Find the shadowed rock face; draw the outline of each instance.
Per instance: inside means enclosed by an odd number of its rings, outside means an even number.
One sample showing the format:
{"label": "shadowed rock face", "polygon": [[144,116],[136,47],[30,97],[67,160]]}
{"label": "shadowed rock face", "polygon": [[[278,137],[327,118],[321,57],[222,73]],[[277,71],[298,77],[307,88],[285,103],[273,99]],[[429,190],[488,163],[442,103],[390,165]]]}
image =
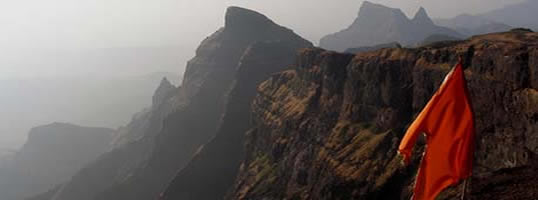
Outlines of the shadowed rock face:
{"label": "shadowed rock face", "polygon": [[393,42],[397,42],[405,46],[414,45],[432,34],[441,34],[456,37],[461,37],[461,35],[453,30],[435,25],[423,8],[418,11],[413,19],[409,19],[401,10],[387,7],[365,1],[360,9],[358,17],[348,28],[339,32],[324,37],[319,41],[322,48],[339,51],[343,51],[349,48],[372,46]]}
{"label": "shadowed rock face", "polygon": [[[493,199],[503,200],[520,199],[535,199],[538,194],[538,166],[531,166],[529,167],[520,167],[500,170],[487,177],[481,178],[474,180],[470,191],[468,195],[470,200]],[[457,193],[456,198],[451,199],[459,199]]]}
{"label": "shadowed rock face", "polygon": [[205,39],[197,50],[195,57],[189,61],[181,87],[175,89],[161,85],[163,89],[173,94],[156,92],[157,102],[163,102],[136,116],[131,124],[124,130],[129,142],[120,144],[118,148],[103,157],[98,161],[81,172],[60,190],[53,199],[58,200],[108,199],[113,200],[122,199],[137,200],[156,199],[178,171],[184,167],[200,147],[214,137],[226,107],[230,90],[236,79],[237,68],[247,49],[254,44],[265,41],[276,41],[296,47],[301,46],[310,46],[309,42],[299,37],[290,30],[276,24],[264,16],[256,12],[236,7],[232,7],[227,10],[225,26],[212,35]]}
{"label": "shadowed rock face", "polygon": [[[534,161],[538,152],[538,34],[527,32],[509,32],[474,37],[465,41],[436,44],[415,49],[396,48],[356,54],[341,54],[320,49],[310,49],[302,52],[294,69],[274,75],[258,87],[259,92],[252,106],[252,127],[247,133],[246,154],[233,190],[227,198],[232,199],[409,199],[423,143],[416,148],[411,166],[402,168],[397,152],[398,145],[407,127],[433,94],[459,56],[464,56],[467,67],[465,71],[476,117],[477,145],[473,178],[468,189],[473,199],[487,199],[489,192],[495,192],[496,198],[507,199],[521,197],[502,192],[501,188],[514,189],[508,184],[504,184],[501,180],[527,180],[516,173],[498,171],[509,167],[522,172],[533,171]],[[447,190],[440,199],[455,199],[460,191],[461,185]],[[536,186],[533,181],[528,184],[519,184],[519,191],[536,192]],[[495,184],[499,187],[487,187],[487,184]]]}
{"label": "shadowed rock face", "polygon": [[302,48],[311,47],[310,43],[296,36],[294,41],[262,42],[251,45],[245,52],[238,65],[236,77],[227,101],[226,109],[215,137],[199,151],[191,161],[176,177],[169,186],[164,194],[162,199],[207,200],[221,199],[231,187],[239,169],[239,164],[244,158],[244,136],[250,125],[251,103],[256,94],[256,88],[258,84],[265,80],[272,74],[286,69],[292,65],[297,51]]}
{"label": "shadowed rock face", "polygon": [[115,131],[111,129],[103,128],[83,127],[69,124],[57,123],[34,128],[30,131],[27,143],[6,162],[2,169],[0,167],[0,199],[11,200],[18,200],[51,190],[66,181],[81,168],[95,159],[100,155],[109,150],[113,135]]}

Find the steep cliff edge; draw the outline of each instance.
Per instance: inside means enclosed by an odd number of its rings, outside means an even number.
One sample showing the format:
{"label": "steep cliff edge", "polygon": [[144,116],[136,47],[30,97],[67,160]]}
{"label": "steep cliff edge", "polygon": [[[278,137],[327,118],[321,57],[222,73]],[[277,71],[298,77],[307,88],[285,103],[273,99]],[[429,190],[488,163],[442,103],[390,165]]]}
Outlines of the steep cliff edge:
{"label": "steep cliff edge", "polygon": [[200,200],[204,199],[211,200],[222,198],[232,185],[237,173],[240,163],[243,159],[245,154],[243,146],[245,133],[250,126],[251,101],[255,98],[257,85],[268,78],[272,74],[287,69],[292,65],[297,51],[302,48],[313,47],[310,43],[296,35],[287,41],[263,42],[253,44],[246,50],[239,63],[236,77],[227,101],[226,109],[215,137],[201,149],[188,165],[180,172],[169,186],[164,194],[163,199],[186,199]]}
{"label": "steep cliff edge", "polygon": [[[465,41],[438,43],[415,49],[395,48],[356,54],[341,54],[320,49],[310,49],[302,52],[294,69],[274,75],[258,87],[259,92],[252,106],[253,126],[247,133],[245,159],[241,166],[233,191],[228,195],[228,199],[409,199],[413,180],[423,147],[417,148],[412,165],[406,168],[400,165],[400,159],[396,154],[397,147],[408,125],[431,97],[459,56],[465,56],[468,67],[465,71],[476,117],[477,143],[475,158],[474,176],[468,189],[473,199],[479,199],[488,195],[488,191],[497,191],[498,198],[510,199],[509,194],[498,191],[512,188],[513,184],[494,182],[507,176],[517,180],[525,180],[525,176],[518,178],[502,171],[508,168],[523,171],[533,171],[538,150],[538,33],[516,31],[511,32],[478,36]],[[455,187],[446,191],[440,198],[447,199],[454,198],[461,188]],[[536,193],[536,182],[519,185],[531,194]],[[483,187],[493,183],[499,187]]]}

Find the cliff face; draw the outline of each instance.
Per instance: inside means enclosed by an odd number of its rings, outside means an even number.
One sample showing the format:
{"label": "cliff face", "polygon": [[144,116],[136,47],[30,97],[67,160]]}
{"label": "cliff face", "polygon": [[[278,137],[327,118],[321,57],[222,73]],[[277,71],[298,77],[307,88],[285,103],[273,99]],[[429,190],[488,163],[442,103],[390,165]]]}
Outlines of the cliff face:
{"label": "cliff face", "polygon": [[110,144],[115,130],[104,128],[83,127],[69,124],[57,123],[34,128],[30,131],[27,143],[17,152],[5,164],[0,170],[0,199],[13,200],[21,199],[51,190],[58,185],[66,181],[81,168],[95,159],[100,155],[110,149]]}
{"label": "cliff face", "polygon": [[124,135],[127,139],[118,140],[127,142],[119,142],[119,147],[95,163],[84,170],[56,194],[54,199],[60,200],[81,199],[128,199],[132,200],[141,199],[156,199],[177,172],[185,166],[202,144],[208,142],[215,134],[228,101],[230,90],[235,81],[237,68],[242,58],[251,45],[265,41],[277,41],[294,46],[309,46],[308,42],[295,35],[292,31],[276,24],[266,17],[253,11],[235,7],[230,7],[226,14],[225,26],[212,35],[205,39],[197,50],[196,55],[188,64],[184,79],[180,88],[173,88],[161,84],[162,92],[157,91],[153,101],[160,103],[149,110],[138,115],[126,129]]}
{"label": "cliff face", "polygon": [[393,42],[397,42],[403,45],[414,45],[423,40],[430,35],[439,34],[461,38],[460,34],[448,28],[442,27],[435,25],[422,7],[416,14],[414,18],[410,19],[400,10],[364,1],[361,7],[357,19],[347,28],[339,32],[323,37],[320,41],[320,46],[326,49],[339,51],[343,51],[349,48],[355,48],[379,45]]}
{"label": "cliff face", "polygon": [[256,94],[256,88],[259,83],[266,79],[272,74],[286,69],[292,65],[297,51],[302,48],[311,47],[310,43],[298,36],[283,41],[255,43],[246,50],[239,63],[235,80],[227,101],[226,109],[215,137],[203,147],[185,168],[181,170],[169,186],[164,194],[162,199],[187,199],[200,200],[205,199],[209,200],[220,199],[224,196],[227,190],[232,186],[241,162],[245,154],[243,146],[245,133],[250,126],[251,103]]}
{"label": "cliff face", "polygon": [[[469,66],[465,71],[476,117],[477,143],[475,158],[474,176],[468,190],[473,198],[479,199],[496,190],[497,198],[513,198],[498,188],[484,187],[490,184],[502,185],[503,178],[514,176],[517,172],[508,173],[502,170],[509,167],[521,171],[532,171],[538,148],[538,34],[526,32],[510,32],[473,37],[467,41],[434,44],[416,49],[406,49],[396,48],[356,54],[341,54],[320,49],[310,49],[302,52],[294,69],[274,75],[258,87],[258,94],[252,106],[253,126],[247,133],[246,154],[233,190],[227,198],[232,199],[409,199],[415,174],[423,147],[416,148],[412,165],[408,167],[402,167],[396,150],[407,127],[433,94],[460,55],[466,58],[465,64]],[[441,199],[454,199],[462,187],[454,187],[442,194]],[[532,183],[518,185],[530,193],[537,188]],[[511,185],[503,184],[505,188],[509,189]]]}

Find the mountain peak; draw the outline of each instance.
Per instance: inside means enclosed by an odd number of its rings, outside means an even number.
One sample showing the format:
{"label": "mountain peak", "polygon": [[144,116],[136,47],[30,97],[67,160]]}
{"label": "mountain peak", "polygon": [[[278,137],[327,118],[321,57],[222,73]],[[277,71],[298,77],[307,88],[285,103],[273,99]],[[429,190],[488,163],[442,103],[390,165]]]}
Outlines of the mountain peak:
{"label": "mountain peak", "polygon": [[376,6],[381,6],[381,5],[373,3],[373,2],[368,1],[364,1],[361,7],[365,7]]}
{"label": "mountain peak", "polygon": [[225,27],[228,28],[238,28],[254,26],[258,26],[268,24],[272,24],[273,22],[265,16],[255,11],[239,7],[235,7],[233,6],[228,8],[226,13],[225,20]]}
{"label": "mountain peak", "polygon": [[336,33],[325,36],[320,41],[320,46],[327,49],[339,51],[343,51],[350,48],[355,48],[374,47],[381,44],[386,44],[392,42],[397,42],[405,46],[410,45],[414,45],[423,40],[427,37],[434,34],[440,34],[459,38],[460,34],[450,29],[435,25],[424,8],[420,8],[413,19],[409,19],[400,9],[389,7],[365,1],[361,7],[358,16],[352,24],[347,28]]}
{"label": "mountain peak", "polygon": [[368,1],[364,1],[359,10],[358,16],[352,26],[364,26],[364,24],[368,24],[374,26],[378,26],[379,23],[389,21],[400,21],[398,22],[409,20],[405,15],[400,9],[388,7],[380,4],[373,3]]}
{"label": "mountain peak", "polygon": [[362,12],[366,12],[370,10],[382,10],[395,12],[393,11],[399,11],[399,9],[389,7],[379,4],[373,3],[368,1],[364,1],[361,6],[359,11],[359,15]]}
{"label": "mountain peak", "polygon": [[426,11],[423,7],[420,7],[420,8],[412,20],[413,21],[417,23],[426,24],[434,24],[434,23],[429,16]]}
{"label": "mountain peak", "polygon": [[160,83],[160,84],[154,94],[153,99],[153,105],[155,106],[160,104],[174,94],[171,92],[173,91],[177,88],[173,85],[172,85],[166,77],[163,77],[163,78]]}
{"label": "mountain peak", "polygon": [[167,77],[163,77],[160,83],[160,86],[158,87],[173,87],[169,80],[168,81]]}

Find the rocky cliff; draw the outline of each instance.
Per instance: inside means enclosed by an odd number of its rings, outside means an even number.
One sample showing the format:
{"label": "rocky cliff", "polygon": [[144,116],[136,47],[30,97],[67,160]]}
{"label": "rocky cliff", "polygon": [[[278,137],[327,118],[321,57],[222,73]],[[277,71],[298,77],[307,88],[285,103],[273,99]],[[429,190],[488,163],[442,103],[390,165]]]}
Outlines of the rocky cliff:
{"label": "rocky cliff", "polygon": [[58,123],[54,123],[48,125],[36,127],[31,130],[28,137],[27,143],[8,160],[0,170],[0,199],[11,200],[18,200],[51,190],[66,181],[81,168],[95,159],[100,155],[109,150],[113,135],[115,131],[111,129],[103,128],[83,127],[70,124]]}
{"label": "rocky cliff", "polygon": [[[464,57],[465,72],[476,117],[477,143],[474,172],[468,188],[470,197],[474,199],[487,199],[493,195],[498,199],[532,199],[538,185],[530,177],[518,173],[535,173],[538,146],[538,33],[515,31],[474,37],[464,41],[438,43],[414,49],[394,48],[356,54],[343,54],[317,49],[303,50],[294,68],[274,75],[258,87],[258,94],[252,106],[252,125],[246,136],[246,154],[229,199],[410,199],[413,180],[423,147],[417,147],[411,167],[403,167],[396,151],[400,141],[407,127],[439,86],[445,76],[460,56]],[[448,190],[441,195],[441,199],[455,199],[460,192],[461,185]],[[524,181],[517,185],[510,180]]]}
{"label": "rocky cliff", "polygon": [[238,171],[240,162],[244,159],[244,150],[243,146],[245,133],[250,126],[251,103],[256,94],[256,88],[258,84],[265,80],[272,74],[286,69],[293,64],[296,53],[300,48],[312,47],[311,43],[297,36],[287,41],[261,42],[251,45],[245,52],[238,65],[236,77],[227,101],[226,109],[215,137],[201,149],[188,165],[180,172],[169,186],[163,195],[164,199],[175,199],[212,200],[222,198],[232,185]]}
{"label": "rocky cliff", "polygon": [[412,19],[409,19],[401,10],[387,7],[385,6],[364,1],[360,9],[357,19],[347,28],[339,32],[323,37],[320,42],[320,47],[331,50],[343,51],[349,48],[354,48],[379,45],[393,42],[397,42],[405,46],[414,45],[423,40],[430,35],[439,34],[462,38],[460,34],[448,28],[442,27],[435,25],[431,19],[427,14],[424,8],[421,8]]}
{"label": "rocky cliff", "polygon": [[[242,62],[247,62],[260,54],[260,50],[254,47],[258,43],[266,41],[280,42],[282,49],[286,52],[293,48],[310,46],[310,43],[302,39],[290,30],[276,24],[266,17],[256,12],[236,7],[232,7],[227,10],[225,22],[225,26],[212,35],[205,39],[197,50],[196,55],[188,64],[182,86],[177,88],[168,87],[164,80],[154,98],[154,102],[160,102],[149,110],[141,113],[135,117],[132,123],[124,130],[123,137],[117,148],[84,170],[76,176],[57,193],[53,199],[57,200],[86,199],[128,199],[132,200],[157,198],[178,171],[185,167],[195,153],[200,150],[202,145],[214,137],[229,100],[230,90],[236,81],[236,73]],[[248,52],[255,50],[257,54],[250,57]],[[285,64],[286,60],[275,60],[279,64]],[[275,58],[282,59],[276,54]],[[253,74],[253,78],[258,76]]]}

